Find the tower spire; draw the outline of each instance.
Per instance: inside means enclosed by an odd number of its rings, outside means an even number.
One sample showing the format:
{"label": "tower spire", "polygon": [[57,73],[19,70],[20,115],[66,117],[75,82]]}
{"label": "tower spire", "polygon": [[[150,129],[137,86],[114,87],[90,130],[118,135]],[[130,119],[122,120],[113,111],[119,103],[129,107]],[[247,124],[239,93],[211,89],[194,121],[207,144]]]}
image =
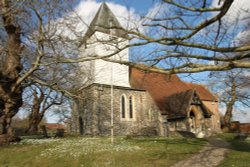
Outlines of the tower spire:
{"label": "tower spire", "polygon": [[90,37],[97,31],[107,34],[111,34],[112,31],[112,35],[123,38],[127,39],[128,37],[127,33],[121,25],[116,17],[110,9],[106,3],[106,1],[104,0],[101,4],[98,10],[87,31],[84,38],[84,41]]}

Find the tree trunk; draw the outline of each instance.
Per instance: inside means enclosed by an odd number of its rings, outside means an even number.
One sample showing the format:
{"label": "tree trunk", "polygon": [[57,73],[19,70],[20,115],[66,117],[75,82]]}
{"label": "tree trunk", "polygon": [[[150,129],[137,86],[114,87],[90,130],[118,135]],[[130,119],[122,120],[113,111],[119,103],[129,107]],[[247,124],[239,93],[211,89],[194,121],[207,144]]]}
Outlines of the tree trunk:
{"label": "tree trunk", "polygon": [[2,19],[4,28],[7,34],[6,53],[6,62],[3,64],[5,65],[2,71],[0,71],[0,110],[0,121],[2,125],[2,129],[1,134],[8,134],[12,137],[11,121],[12,117],[17,113],[19,109],[22,105],[22,89],[21,85],[17,83],[20,77],[20,73],[22,69],[22,66],[20,62],[21,58],[20,54],[22,49],[21,45],[21,41],[20,28],[16,23],[15,14],[11,13],[13,10],[10,6],[9,1],[5,0],[0,0],[0,15]]}
{"label": "tree trunk", "polygon": [[[3,97],[7,100],[6,101],[4,104],[3,112],[1,117],[2,129],[2,134],[12,133],[11,132],[11,120],[14,115],[18,112],[19,107],[21,107],[22,103],[22,96],[21,92],[20,94],[16,92],[14,93],[6,93],[6,95],[4,96],[0,96],[0,98]],[[16,96],[13,96],[14,95]]]}
{"label": "tree trunk", "polygon": [[47,138],[49,137],[47,131],[46,127],[47,126],[43,125],[41,127],[43,134],[44,137]]}
{"label": "tree trunk", "polygon": [[33,135],[38,134],[38,127],[39,123],[35,122],[37,123],[32,122],[34,123],[29,123],[29,126],[27,130],[27,133]]}
{"label": "tree trunk", "polygon": [[37,93],[37,92],[35,89],[33,92],[33,103],[31,113],[29,117],[29,125],[27,130],[25,131],[29,134],[37,134],[38,132],[38,127],[43,118],[44,114],[44,110],[40,111],[41,105],[44,99],[44,95],[41,90],[40,92],[40,96],[38,98]]}
{"label": "tree trunk", "polygon": [[224,117],[224,126],[229,128],[230,126],[232,115],[234,102],[231,102],[231,101],[227,103],[227,106],[226,111]]}
{"label": "tree trunk", "polygon": [[39,125],[42,120],[42,117],[40,113],[34,113],[32,114],[31,115],[29,121],[29,125],[27,130],[25,131],[29,134],[37,134],[39,129]]}
{"label": "tree trunk", "polygon": [[237,99],[236,90],[236,86],[235,79],[233,78],[231,78],[231,99],[227,102],[226,107],[226,111],[224,117],[224,127],[228,129],[229,131],[230,127],[231,121],[233,109],[233,107]]}

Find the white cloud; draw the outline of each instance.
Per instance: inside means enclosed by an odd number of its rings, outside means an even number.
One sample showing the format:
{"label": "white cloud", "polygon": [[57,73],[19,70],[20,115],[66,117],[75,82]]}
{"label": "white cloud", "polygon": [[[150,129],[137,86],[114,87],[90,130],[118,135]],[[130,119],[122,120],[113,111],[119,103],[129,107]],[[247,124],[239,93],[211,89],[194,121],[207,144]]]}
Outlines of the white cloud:
{"label": "white cloud", "polygon": [[[152,21],[152,19],[162,18],[171,16],[172,13],[169,10],[168,4],[163,2],[160,2],[156,3],[150,8],[145,16],[145,18],[141,21],[143,25],[144,24],[149,24],[147,25],[153,24],[157,24],[157,23],[161,24],[164,22],[158,21]],[[158,26],[145,26],[144,29],[145,34],[149,35],[149,36],[153,35],[155,37],[161,37],[166,35],[171,36],[171,34],[167,34],[165,28]],[[169,33],[169,31],[167,32]]]}
{"label": "white cloud", "polygon": [[[65,17],[57,20],[53,23],[57,26],[55,27],[56,31],[56,34],[60,35],[64,37],[68,37],[72,39],[82,38],[87,30],[87,29],[97,12],[101,4],[101,2],[97,2],[94,0],[81,0],[81,2],[76,6],[74,10]],[[141,19],[139,15],[137,14],[133,8],[128,9],[124,6],[111,2],[106,2],[106,3],[117,18],[124,29],[130,30],[134,29],[139,30],[143,33],[143,28],[141,25]]]}
{"label": "white cloud", "polygon": [[[228,32],[235,33],[237,33],[233,35],[236,36],[232,42],[232,45],[237,45],[241,42],[244,42],[244,40],[249,40],[245,38],[249,37],[247,35],[248,33],[249,35],[250,29],[246,29],[247,24],[250,22],[250,17],[249,19],[250,11],[250,5],[249,0],[234,0],[234,1],[230,8],[222,20],[225,25],[227,25],[227,28]],[[217,7],[218,7],[218,1],[220,0],[213,0],[212,5],[212,6]],[[222,1],[220,5],[222,5],[223,1]]]}
{"label": "white cloud", "polygon": [[159,17],[164,14],[165,14],[167,10],[167,6],[164,2],[163,4],[161,3],[156,3],[153,7],[149,9],[147,14],[146,15],[147,18],[155,18]]}
{"label": "white cloud", "polygon": [[249,112],[246,112],[250,109],[248,107],[244,107],[240,106],[241,107],[235,107],[234,111],[233,112],[233,118],[231,118],[235,121],[240,121],[242,123],[249,123],[250,117],[250,116]]}
{"label": "white cloud", "polygon": [[[77,39],[81,40],[86,32],[89,25],[93,19],[97,12],[101,4],[101,2],[97,2],[94,0],[81,0],[79,3],[72,12],[68,13],[65,17],[61,18],[58,19],[53,22],[50,23],[50,25],[47,25],[48,31],[47,35],[48,34],[50,34],[56,38],[58,36],[69,41],[68,38],[75,41]],[[129,30],[134,29],[138,29],[142,32],[143,32],[143,28],[142,28],[140,20],[141,20],[139,15],[137,14],[133,8],[128,9],[124,6],[111,2],[106,2],[106,3],[117,18],[120,23],[121,23],[122,27]],[[66,52],[67,52],[67,47],[62,47],[64,43],[58,45],[60,46],[58,47],[65,48],[61,51]],[[68,54],[69,56],[72,54]],[[71,50],[68,51],[71,52]]]}
{"label": "white cloud", "polygon": [[243,31],[239,32],[234,40],[235,43],[240,43],[249,42],[249,40],[250,28],[248,29],[247,29]]}
{"label": "white cloud", "polygon": [[[249,17],[250,7],[250,5],[249,0],[234,0],[233,4],[232,5],[229,10],[225,16],[224,20],[228,21],[229,22],[235,22],[237,20],[241,20],[247,17]],[[220,0],[213,0],[212,6],[214,6],[218,7],[218,1]],[[221,2],[220,6],[222,4]]]}

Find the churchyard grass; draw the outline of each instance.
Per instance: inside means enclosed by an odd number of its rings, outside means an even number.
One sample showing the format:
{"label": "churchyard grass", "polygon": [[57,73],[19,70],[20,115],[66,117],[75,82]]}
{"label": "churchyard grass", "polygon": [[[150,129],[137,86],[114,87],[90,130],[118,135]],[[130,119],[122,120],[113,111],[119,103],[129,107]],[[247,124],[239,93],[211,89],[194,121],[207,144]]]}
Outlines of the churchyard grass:
{"label": "churchyard grass", "polygon": [[92,138],[76,137],[75,138],[53,139],[26,139],[17,144],[13,144],[9,146],[0,148],[0,166],[3,167],[67,167],[112,167],[151,167],[169,166],[183,159],[187,158],[201,149],[206,143],[204,140],[194,139],[177,139],[155,138],[131,138],[125,139],[121,137],[116,137],[112,145],[109,138],[105,137]]}
{"label": "churchyard grass", "polygon": [[231,133],[226,133],[221,135],[220,136],[220,137],[226,140],[230,143],[230,148],[228,153],[223,161],[218,167],[249,167],[250,165],[250,141],[249,137],[245,140],[235,139],[235,134]]}

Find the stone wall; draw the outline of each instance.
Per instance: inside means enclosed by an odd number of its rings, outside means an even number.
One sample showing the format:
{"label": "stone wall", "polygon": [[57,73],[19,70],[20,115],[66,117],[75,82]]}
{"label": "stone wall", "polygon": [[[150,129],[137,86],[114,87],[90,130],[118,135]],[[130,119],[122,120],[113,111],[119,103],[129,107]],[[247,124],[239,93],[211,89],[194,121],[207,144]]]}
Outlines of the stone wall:
{"label": "stone wall", "polygon": [[187,119],[183,118],[184,119],[176,119],[168,122],[168,127],[170,131],[189,131],[190,129],[189,130],[189,125]]}
{"label": "stone wall", "polygon": [[[150,136],[154,135],[163,136],[167,136],[167,133],[171,131],[187,131],[195,133],[204,132],[208,134],[213,132],[219,130],[218,111],[215,105],[209,102],[205,103],[214,114],[211,118],[204,118],[201,109],[196,107],[197,112],[195,113],[196,117],[195,121],[196,125],[195,131],[192,131],[191,124],[191,116],[187,112],[187,117],[182,119],[177,119],[166,122],[166,118],[161,114],[150,95],[144,90],[130,89],[132,88],[115,86],[113,88],[113,125],[114,135],[120,136],[131,135],[135,135]],[[90,135],[109,136],[111,133],[111,89],[110,85],[93,84],[82,92],[82,96],[84,99],[77,102],[72,116],[73,116],[72,128],[76,133],[84,135]],[[126,114],[125,118],[122,118],[121,109],[121,98],[123,95],[125,99],[125,108]],[[129,118],[129,98],[132,97],[133,114],[133,118]],[[195,107],[191,107],[190,110],[194,111]]]}
{"label": "stone wall", "polygon": [[[160,113],[154,103],[152,99],[145,90],[137,90],[124,87],[117,87],[113,86],[113,119],[114,135],[164,135],[165,132],[162,117]],[[83,92],[85,99],[79,102],[79,117],[82,121],[78,121],[78,126],[83,135],[98,135],[105,136],[110,135],[111,127],[111,87],[108,85],[104,85],[94,84]],[[126,117],[122,119],[121,110],[121,98],[123,95],[125,98],[125,105]],[[133,114],[133,118],[129,118],[129,97],[132,97]]]}
{"label": "stone wall", "polygon": [[170,132],[179,131],[179,132],[183,131],[190,132],[197,136],[201,135],[204,136],[209,136],[212,134],[213,130],[213,121],[211,117],[209,118],[205,118],[203,114],[202,109],[198,106],[192,105],[190,108],[190,110],[185,118],[182,118],[170,120],[168,122],[168,128]]}
{"label": "stone wall", "polygon": [[214,114],[211,117],[211,127],[210,127],[212,131],[218,132],[221,131],[220,117],[219,112],[218,106],[218,102],[208,101],[203,101],[204,105]]}

